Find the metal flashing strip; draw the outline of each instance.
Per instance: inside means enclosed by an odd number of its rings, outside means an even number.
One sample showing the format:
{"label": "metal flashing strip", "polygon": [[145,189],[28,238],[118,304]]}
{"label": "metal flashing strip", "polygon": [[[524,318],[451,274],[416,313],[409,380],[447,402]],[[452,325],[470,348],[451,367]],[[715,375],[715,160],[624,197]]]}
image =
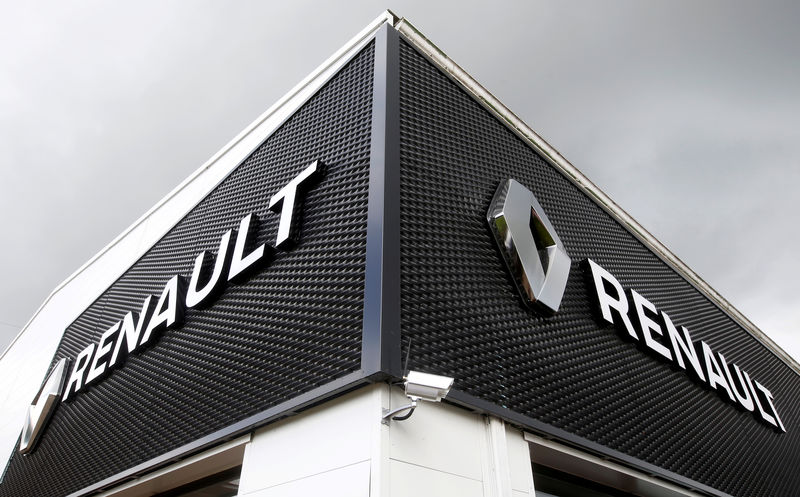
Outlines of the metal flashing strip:
{"label": "metal flashing strip", "polygon": [[647,495],[657,495],[661,497],[699,497],[700,494],[652,476],[616,463],[573,448],[528,432],[523,432],[524,439],[530,444],[531,459],[535,463],[540,463],[575,475],[584,478],[596,481],[601,484],[615,487],[625,491],[637,491]]}
{"label": "metal flashing strip", "polygon": [[615,461],[625,467],[630,467],[643,474],[656,476],[661,479],[674,485],[707,495],[718,497],[733,497],[728,494],[655,465],[578,436],[551,425],[510,410],[458,390],[452,390],[446,400],[452,403],[476,412],[494,415],[513,425],[521,427],[523,431],[532,431],[548,440],[556,440],[568,446],[579,447],[581,453],[589,453],[597,455],[602,459]]}
{"label": "metal flashing strip", "polygon": [[787,353],[651,234],[522,120],[435,45],[405,18],[401,18],[394,26],[407,41],[471,95],[485,108],[497,117],[509,128],[573,183],[590,197],[611,216],[618,221],[632,234],[709,299],[713,303],[725,312],[795,372],[800,376],[800,363]]}
{"label": "metal flashing strip", "polygon": [[38,389],[51,363],[64,330],[122,274],[225,178],[366,45],[370,42],[380,27],[394,22],[397,18],[387,11],[374,20],[197,170],[85,264],[65,280],[49,295],[6,349],[0,356],[0,374],[7,380],[0,389],[0,397],[6,399],[0,407],[0,460],[9,460],[17,441],[25,410]]}
{"label": "metal flashing strip", "polygon": [[165,467],[159,470],[121,484],[101,493],[99,497],[131,497],[147,493],[164,492],[212,474],[241,465],[246,445],[251,439],[251,433],[242,436]]}
{"label": "metal flashing strip", "polygon": [[322,403],[337,395],[353,390],[370,382],[369,378],[365,378],[360,371],[347,375],[245,419],[171,451],[70,494],[68,497],[75,497],[92,494],[111,489],[119,485],[193,456],[203,451],[242,436],[266,424],[285,418]]}

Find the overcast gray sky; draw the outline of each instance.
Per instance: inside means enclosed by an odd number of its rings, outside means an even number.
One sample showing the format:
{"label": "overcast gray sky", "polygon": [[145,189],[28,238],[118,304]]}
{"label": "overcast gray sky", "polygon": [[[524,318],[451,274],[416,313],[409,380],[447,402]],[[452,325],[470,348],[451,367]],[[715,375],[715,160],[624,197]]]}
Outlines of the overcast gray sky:
{"label": "overcast gray sky", "polygon": [[719,292],[792,355],[800,360],[800,232],[795,214],[800,210],[800,3],[684,1],[542,2],[332,2],[323,6],[315,2],[24,2],[0,0],[0,228],[3,238],[0,261],[0,350],[5,347],[48,295],[58,285],[387,7],[409,20],[547,140]]}

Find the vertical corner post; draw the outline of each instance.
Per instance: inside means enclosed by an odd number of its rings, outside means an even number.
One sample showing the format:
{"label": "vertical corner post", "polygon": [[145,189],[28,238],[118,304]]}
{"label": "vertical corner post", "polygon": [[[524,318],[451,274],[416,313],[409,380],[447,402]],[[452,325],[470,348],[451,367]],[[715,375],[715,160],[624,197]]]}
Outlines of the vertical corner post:
{"label": "vertical corner post", "polygon": [[365,376],[380,374],[397,377],[402,376],[400,324],[400,161],[399,88],[399,33],[387,22],[377,32],[375,38],[375,50],[369,184],[362,350],[361,369]]}

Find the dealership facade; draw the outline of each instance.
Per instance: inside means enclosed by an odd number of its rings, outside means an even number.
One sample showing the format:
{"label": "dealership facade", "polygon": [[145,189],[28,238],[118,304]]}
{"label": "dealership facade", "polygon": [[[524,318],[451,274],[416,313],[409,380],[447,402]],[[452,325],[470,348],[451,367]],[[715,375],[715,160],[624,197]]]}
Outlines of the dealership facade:
{"label": "dealership facade", "polygon": [[408,22],[388,12],[379,17],[51,294],[0,360],[3,402],[0,424],[0,457],[6,458],[0,495],[215,496],[373,495],[591,496],[793,495],[800,494],[800,366]]}

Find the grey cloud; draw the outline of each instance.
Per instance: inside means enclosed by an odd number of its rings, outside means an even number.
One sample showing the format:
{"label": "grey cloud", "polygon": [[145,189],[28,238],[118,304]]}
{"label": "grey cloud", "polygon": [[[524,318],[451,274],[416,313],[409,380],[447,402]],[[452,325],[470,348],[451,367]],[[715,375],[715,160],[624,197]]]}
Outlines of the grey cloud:
{"label": "grey cloud", "polygon": [[[800,66],[797,62],[799,5],[775,2],[511,2],[507,3],[399,1],[389,7],[409,19],[738,307],[798,358],[800,345],[791,333],[800,326],[800,316],[791,306],[800,296],[795,248],[800,242],[794,212],[799,211],[800,169]],[[0,291],[0,321],[22,325],[56,285],[97,252],[380,12],[385,6],[366,1],[349,3],[268,2],[6,3],[0,23],[0,162],[0,205],[4,242],[0,268],[5,279]],[[0,324],[0,348],[17,330]]]}

